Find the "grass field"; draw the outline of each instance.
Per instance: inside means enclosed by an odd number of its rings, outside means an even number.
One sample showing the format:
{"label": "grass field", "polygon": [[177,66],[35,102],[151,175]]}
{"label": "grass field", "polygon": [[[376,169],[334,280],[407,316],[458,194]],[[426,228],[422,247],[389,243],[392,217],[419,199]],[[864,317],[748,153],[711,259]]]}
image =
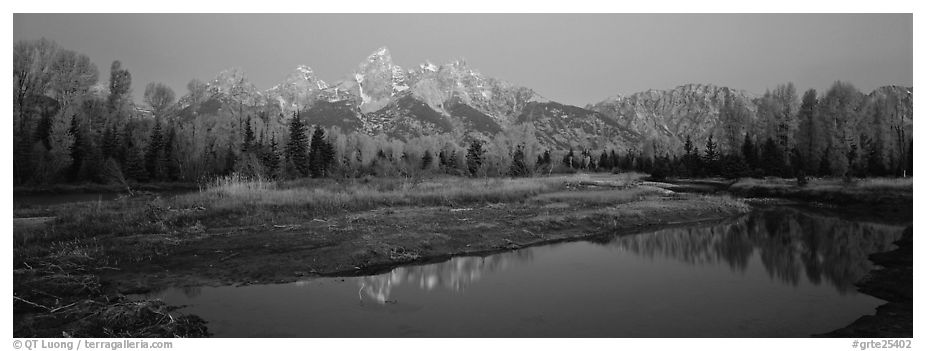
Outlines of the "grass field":
{"label": "grass field", "polygon": [[15,209],[14,248],[14,336],[60,336],[63,330],[73,336],[181,335],[200,336],[206,332],[197,318],[173,313],[169,306],[125,301],[124,294],[172,286],[190,286],[292,281],[306,275],[351,274],[377,271],[403,264],[441,259],[456,255],[481,254],[561,241],[632,233],[670,225],[730,217],[749,210],[742,200],[728,197],[681,194],[642,182],[640,174],[574,174],[548,177],[478,179],[453,177],[332,180],[328,179],[279,182],[233,177],[220,179],[199,191],[168,198],[146,195],[112,200]]}

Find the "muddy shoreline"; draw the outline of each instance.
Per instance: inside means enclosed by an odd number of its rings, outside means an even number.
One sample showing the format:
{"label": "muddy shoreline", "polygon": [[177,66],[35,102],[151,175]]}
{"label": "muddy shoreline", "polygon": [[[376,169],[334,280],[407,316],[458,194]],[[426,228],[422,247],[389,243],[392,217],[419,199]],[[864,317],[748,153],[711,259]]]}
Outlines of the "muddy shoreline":
{"label": "muddy shoreline", "polygon": [[[406,207],[375,210],[320,219],[298,224],[209,229],[194,241],[184,243],[176,251],[145,263],[103,273],[100,278],[110,283],[112,290],[124,294],[138,294],[171,286],[242,285],[292,282],[309,276],[356,276],[386,272],[397,266],[423,264],[444,261],[455,256],[481,256],[528,247],[570,241],[593,240],[703,222],[719,221],[746,213],[747,209],[698,199],[659,200],[627,203],[619,207],[634,213],[632,217],[609,215],[603,209],[570,209],[537,215],[537,205],[506,204],[490,204],[461,209],[434,207]],[[650,204],[672,200],[672,206],[652,210]]]}
{"label": "muddy shoreline", "polygon": [[[204,322],[197,317],[171,314],[171,306],[129,304],[125,295],[142,294],[172,287],[286,283],[313,276],[356,276],[386,272],[398,266],[441,262],[456,256],[481,256],[528,247],[569,241],[598,240],[679,226],[723,221],[749,212],[751,207],[786,203],[824,211],[843,212],[843,207],[792,200],[743,199],[721,195],[722,182],[710,181],[681,185],[642,182],[632,186],[615,187],[604,181],[564,184],[526,198],[502,201],[452,202],[448,205],[406,205],[328,212],[268,208],[233,212],[198,208],[164,208],[156,202],[133,205],[142,214],[156,221],[145,224],[154,233],[124,234],[131,226],[112,228],[110,233],[64,241],[64,248],[42,248],[43,242],[24,243],[14,247],[14,295],[26,301],[14,301],[14,334],[18,337],[47,336],[108,336],[96,329],[74,324],[73,318],[48,311],[88,301],[94,310],[74,312],[83,318],[113,306],[130,309],[149,324],[123,326],[122,336],[141,330],[163,336],[208,336]],[[76,291],[63,295],[39,285],[60,272],[47,267],[65,267],[61,272],[84,279],[78,282],[64,281],[65,287]],[[912,321],[912,302],[882,306],[893,322],[904,323],[903,310],[910,314],[906,321]],[[880,322],[857,323],[844,329],[847,336],[873,334]],[[156,325],[163,315],[186,318],[183,325]],[[874,279],[863,292],[883,299],[875,291],[884,283]],[[901,209],[897,218],[905,218],[907,212]]]}
{"label": "muddy shoreline", "polygon": [[863,316],[847,326],[818,336],[823,337],[859,337],[882,338],[913,338],[913,231],[912,226],[906,229],[902,238],[894,243],[899,247],[891,251],[873,254],[869,256],[869,260],[882,267],[873,271],[864,279],[856,284],[860,292],[884,300],[888,302],[878,307],[875,314]]}

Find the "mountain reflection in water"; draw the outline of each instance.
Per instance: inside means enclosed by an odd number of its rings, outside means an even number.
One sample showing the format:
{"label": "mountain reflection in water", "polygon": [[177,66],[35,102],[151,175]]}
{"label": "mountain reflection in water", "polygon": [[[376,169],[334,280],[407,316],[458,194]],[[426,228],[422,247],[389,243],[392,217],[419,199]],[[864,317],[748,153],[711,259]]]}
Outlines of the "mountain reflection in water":
{"label": "mountain reflection in water", "polygon": [[529,262],[533,257],[533,252],[529,250],[519,250],[512,252],[481,257],[482,256],[470,256],[456,257],[441,263],[415,266],[397,267],[390,272],[382,275],[359,277],[357,282],[360,286],[360,298],[362,302],[367,298],[380,303],[386,303],[391,301],[389,297],[393,287],[403,284],[416,285],[421,289],[430,290],[438,288],[454,291],[461,291],[468,285],[476,282],[485,275],[505,268],[512,264]]}
{"label": "mountain reflection in water", "polygon": [[[818,285],[825,281],[832,285],[842,294],[854,292],[854,284],[873,268],[872,262],[867,258],[870,253],[889,251],[902,233],[904,226],[849,221],[838,218],[811,214],[795,209],[784,207],[760,211],[718,224],[671,228],[636,235],[616,236],[598,243],[647,258],[667,258],[695,265],[724,263],[733,271],[745,271],[754,255],[758,255],[764,270],[770,278],[795,286],[800,283],[802,274],[811,284]],[[380,303],[389,303],[392,289],[402,284],[415,285],[424,290],[444,289],[451,291],[460,291],[487,275],[513,265],[531,262],[533,255],[531,248],[483,257],[455,257],[445,262],[418,266],[399,267],[386,274],[358,278],[360,302],[370,300]]]}

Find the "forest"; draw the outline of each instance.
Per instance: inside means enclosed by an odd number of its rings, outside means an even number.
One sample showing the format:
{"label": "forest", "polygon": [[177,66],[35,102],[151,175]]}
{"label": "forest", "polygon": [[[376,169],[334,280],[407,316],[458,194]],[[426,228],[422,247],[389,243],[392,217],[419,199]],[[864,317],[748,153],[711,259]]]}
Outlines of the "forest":
{"label": "forest", "polygon": [[[461,133],[425,135],[404,140],[311,124],[319,116],[304,116],[298,112],[288,113],[248,101],[247,92],[221,92],[194,78],[182,97],[160,82],[145,85],[141,104],[133,101],[132,75],[119,61],[111,62],[108,82],[100,82],[100,71],[86,55],[60,47],[52,41],[41,39],[14,43],[14,185],[32,186],[66,183],[128,184],[151,182],[174,182],[197,183],[232,174],[273,179],[317,177],[416,176],[432,172],[479,177],[526,176],[583,170],[610,172],[641,171],[656,177],[827,177],[912,176],[912,136],[906,131],[905,120],[912,123],[912,114],[894,94],[864,94],[849,83],[838,81],[823,93],[810,88],[800,96],[792,83],[782,84],[757,99],[754,113],[735,101],[722,105],[719,118],[724,130],[700,145],[688,137],[682,150],[672,150],[651,140],[626,150],[592,150],[580,144],[569,150],[544,149],[529,126],[510,128],[484,141]],[[747,128],[743,121],[756,121]]]}

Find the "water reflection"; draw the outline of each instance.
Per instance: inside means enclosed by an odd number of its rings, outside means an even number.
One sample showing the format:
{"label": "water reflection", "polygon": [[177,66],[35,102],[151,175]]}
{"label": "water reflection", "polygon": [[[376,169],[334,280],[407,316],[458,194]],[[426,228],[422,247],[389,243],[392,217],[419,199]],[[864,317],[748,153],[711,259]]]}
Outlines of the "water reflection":
{"label": "water reflection", "polygon": [[476,282],[485,275],[504,269],[512,264],[529,262],[533,257],[533,250],[520,250],[512,252],[482,257],[475,256],[465,257],[456,257],[445,262],[425,265],[398,267],[389,273],[375,276],[367,276],[358,278],[359,289],[359,297],[362,302],[368,299],[380,303],[389,303],[394,301],[389,298],[393,288],[403,284],[416,285],[421,289],[430,291],[439,288],[451,291],[461,291],[467,286]]}
{"label": "water reflection", "polygon": [[[616,237],[603,241],[603,245],[652,259],[667,258],[695,265],[726,264],[733,272],[746,272],[751,262],[761,262],[762,268],[770,278],[795,286],[801,283],[802,277],[814,285],[826,282],[842,294],[855,291],[853,285],[874,267],[867,257],[870,253],[886,251],[892,248],[892,242],[899,238],[904,227],[880,224],[848,221],[835,217],[820,216],[789,208],[777,208],[757,212],[718,224],[666,229],[650,233]],[[444,289],[450,291],[460,291],[489,274],[505,269],[513,264],[530,262],[534,255],[534,248],[482,257],[457,257],[442,263],[417,266],[399,267],[386,274],[357,278],[360,302],[371,301],[383,304],[395,302],[391,296],[393,288],[403,285],[415,286],[423,290]]]}
{"label": "water reflection", "polygon": [[759,211],[743,217],[716,225],[668,229],[646,234],[618,237],[606,244],[647,257],[665,257],[693,264],[725,263],[732,271],[745,271],[753,255],[758,255],[765,271],[771,278],[797,286],[801,281],[802,271],[808,282],[818,285],[824,280],[837,288],[840,293],[854,291],[853,285],[872,269],[873,265],[867,257],[871,253],[889,250],[902,233],[903,227],[880,224],[848,221],[835,217],[819,216],[788,208],[778,208],[771,210]]}

